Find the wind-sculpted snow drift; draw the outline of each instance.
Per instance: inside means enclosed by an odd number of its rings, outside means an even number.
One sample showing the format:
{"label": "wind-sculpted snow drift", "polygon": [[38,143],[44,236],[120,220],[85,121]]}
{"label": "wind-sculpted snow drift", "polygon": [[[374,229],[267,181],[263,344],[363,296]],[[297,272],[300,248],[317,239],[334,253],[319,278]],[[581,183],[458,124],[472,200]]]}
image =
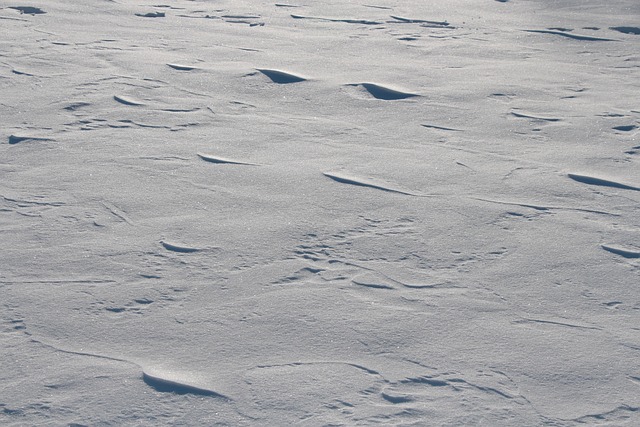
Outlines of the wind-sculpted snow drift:
{"label": "wind-sculpted snow drift", "polygon": [[512,0],[251,2],[246,0],[175,0],[168,2],[60,0],[53,2],[3,2],[0,11],[0,209],[0,426],[121,426],[195,425],[218,426],[627,426],[640,426],[640,279],[640,111],[638,1]]}

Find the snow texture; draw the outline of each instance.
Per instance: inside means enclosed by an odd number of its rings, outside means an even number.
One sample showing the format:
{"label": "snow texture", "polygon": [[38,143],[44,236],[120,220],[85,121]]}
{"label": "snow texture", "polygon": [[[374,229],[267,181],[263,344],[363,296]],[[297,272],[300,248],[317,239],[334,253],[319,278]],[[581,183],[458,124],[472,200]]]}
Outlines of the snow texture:
{"label": "snow texture", "polygon": [[238,0],[57,0],[1,3],[0,9],[0,426],[156,426],[161,425],[270,426],[639,426],[640,420],[640,4],[637,0],[415,0],[274,2]]}

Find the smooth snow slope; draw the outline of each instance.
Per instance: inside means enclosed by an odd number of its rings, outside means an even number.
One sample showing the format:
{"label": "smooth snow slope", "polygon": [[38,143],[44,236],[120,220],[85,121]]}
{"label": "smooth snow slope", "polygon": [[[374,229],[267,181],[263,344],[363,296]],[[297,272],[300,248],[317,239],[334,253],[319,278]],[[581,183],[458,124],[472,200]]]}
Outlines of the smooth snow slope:
{"label": "smooth snow slope", "polygon": [[231,1],[17,0],[0,4],[0,425],[299,425],[640,426],[640,2],[576,0],[305,1],[301,2]]}

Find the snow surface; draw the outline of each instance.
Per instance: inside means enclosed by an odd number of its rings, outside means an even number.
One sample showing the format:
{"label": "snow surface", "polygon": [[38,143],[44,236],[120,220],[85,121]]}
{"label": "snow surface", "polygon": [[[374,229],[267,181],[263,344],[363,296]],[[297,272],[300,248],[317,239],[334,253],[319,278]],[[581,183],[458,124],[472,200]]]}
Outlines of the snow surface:
{"label": "snow surface", "polygon": [[640,3],[636,0],[377,0],[373,1],[311,0],[278,3],[256,0],[58,0],[0,1],[0,424],[9,426],[240,425],[565,426],[639,426],[640,410]]}

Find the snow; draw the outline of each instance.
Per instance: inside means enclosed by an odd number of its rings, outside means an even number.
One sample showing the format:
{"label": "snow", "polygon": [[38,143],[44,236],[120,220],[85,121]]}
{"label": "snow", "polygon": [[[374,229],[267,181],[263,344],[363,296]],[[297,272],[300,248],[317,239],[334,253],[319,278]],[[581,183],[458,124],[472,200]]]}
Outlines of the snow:
{"label": "snow", "polygon": [[634,0],[468,0],[359,3],[327,0],[296,2],[177,0],[169,2],[97,0],[35,1],[0,5],[0,381],[0,424],[9,426],[238,425],[636,426],[640,424],[640,34],[640,3]]}

